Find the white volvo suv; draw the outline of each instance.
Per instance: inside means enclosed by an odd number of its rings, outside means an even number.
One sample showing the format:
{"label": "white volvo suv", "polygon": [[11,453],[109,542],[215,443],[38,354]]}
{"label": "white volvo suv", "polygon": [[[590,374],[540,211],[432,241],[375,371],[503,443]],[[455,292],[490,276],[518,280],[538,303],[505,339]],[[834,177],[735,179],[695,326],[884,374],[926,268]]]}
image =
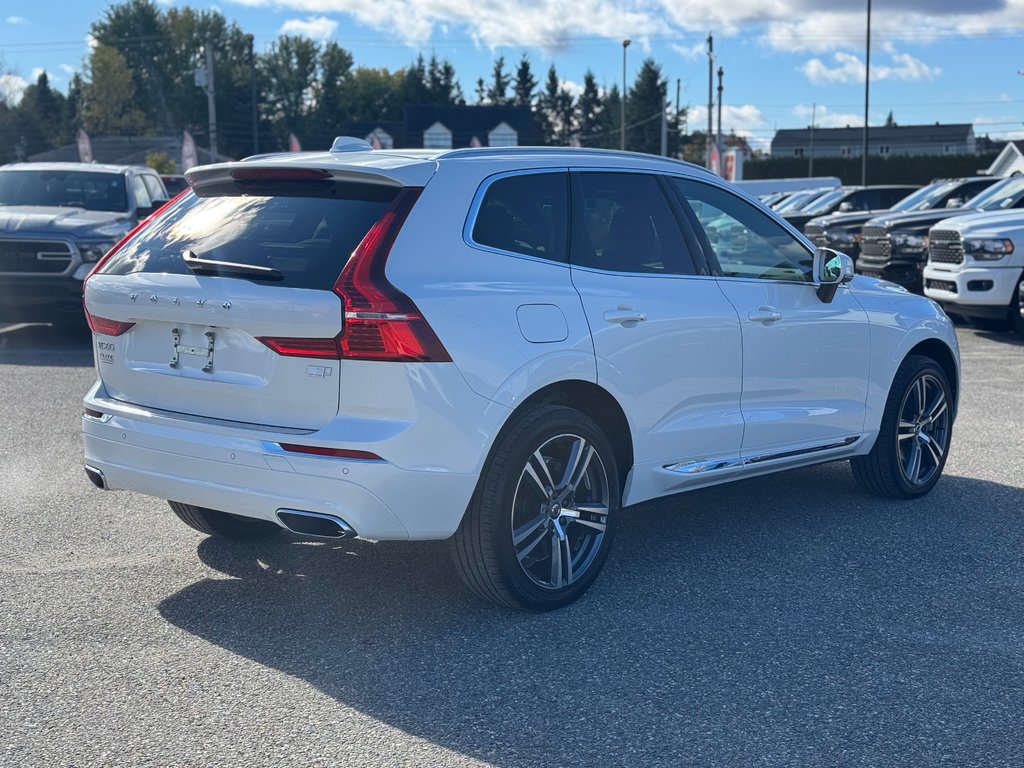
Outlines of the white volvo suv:
{"label": "white volvo suv", "polygon": [[86,282],[85,303],[94,338],[98,381],[86,396],[83,425],[87,474],[100,488],[129,489],[165,499],[184,522],[205,534],[247,540],[287,529],[305,535],[399,539],[449,539],[456,566],[472,590],[497,603],[536,610],[556,608],[579,598],[601,571],[625,507],[676,492],[820,462],[850,459],[856,478],[872,492],[907,499],[929,492],[942,472],[950,442],[959,385],[959,353],[953,327],[937,305],[891,284],[857,276],[844,255],[813,247],[775,214],[699,167],[652,156],[589,150],[519,148],[445,151],[370,151],[365,142],[340,138],[330,152],[265,156],[190,171],[190,189],[110,253]]}

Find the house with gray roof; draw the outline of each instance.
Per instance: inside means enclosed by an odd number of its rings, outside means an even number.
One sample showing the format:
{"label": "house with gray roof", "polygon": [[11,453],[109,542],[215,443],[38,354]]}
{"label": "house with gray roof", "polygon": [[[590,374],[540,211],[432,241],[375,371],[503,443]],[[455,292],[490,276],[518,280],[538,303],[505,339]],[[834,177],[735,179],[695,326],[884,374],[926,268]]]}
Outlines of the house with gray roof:
{"label": "house with gray roof", "polygon": [[[977,154],[976,141],[972,124],[937,124],[930,125],[870,126],[868,148],[869,154],[880,156]],[[863,127],[847,127],[838,128],[819,128],[785,129],[777,131],[771,145],[771,155],[779,157],[793,156],[798,157],[827,157],[861,157],[863,148]]]}

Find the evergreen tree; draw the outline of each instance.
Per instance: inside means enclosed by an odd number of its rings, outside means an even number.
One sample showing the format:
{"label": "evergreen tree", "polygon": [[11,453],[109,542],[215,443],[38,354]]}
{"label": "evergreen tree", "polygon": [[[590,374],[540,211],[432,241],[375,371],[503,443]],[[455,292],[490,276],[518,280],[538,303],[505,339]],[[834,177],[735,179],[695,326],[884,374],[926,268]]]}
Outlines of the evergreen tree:
{"label": "evergreen tree", "polygon": [[[428,84],[426,65],[422,53],[417,56],[417,60],[404,71],[403,98],[406,105],[418,105],[432,103],[430,88]],[[432,57],[431,63],[432,69],[435,61]]]}
{"label": "evergreen tree", "polygon": [[476,86],[476,102],[478,106],[484,104],[487,94],[487,88],[484,80],[481,76],[477,81]]}
{"label": "evergreen tree", "polygon": [[[661,69],[652,58],[646,58],[643,63],[628,97],[626,121],[628,126],[627,141],[627,150],[656,154],[660,153],[661,139],[662,115],[665,109],[667,84],[662,78]],[[669,130],[669,154],[674,154],[678,147],[678,132]]]}
{"label": "evergreen tree", "polygon": [[59,91],[55,91],[50,87],[47,73],[44,71],[39,74],[36,83],[30,85],[24,90],[18,110],[34,116],[39,125],[38,142],[48,149],[59,145],[69,139],[70,133],[67,118],[66,97]]}
{"label": "evergreen tree", "polygon": [[538,83],[532,72],[530,60],[526,53],[523,53],[517,67],[513,87],[513,104],[520,106],[533,106],[534,96]]}
{"label": "evergreen tree", "polygon": [[582,146],[597,146],[600,131],[601,97],[593,72],[588,69],[584,76],[583,89],[576,106],[576,110],[578,118],[578,132]]}
{"label": "evergreen tree", "polygon": [[599,133],[591,145],[609,149],[618,149],[620,145],[620,120],[622,105],[621,95],[617,84],[613,84],[606,92],[603,101],[603,105],[598,117]]}
{"label": "evergreen tree", "polygon": [[487,92],[487,98],[490,104],[497,106],[505,105],[508,101],[507,93],[511,80],[509,75],[504,68],[505,64],[504,57],[498,57],[494,64],[492,75],[492,82]]}

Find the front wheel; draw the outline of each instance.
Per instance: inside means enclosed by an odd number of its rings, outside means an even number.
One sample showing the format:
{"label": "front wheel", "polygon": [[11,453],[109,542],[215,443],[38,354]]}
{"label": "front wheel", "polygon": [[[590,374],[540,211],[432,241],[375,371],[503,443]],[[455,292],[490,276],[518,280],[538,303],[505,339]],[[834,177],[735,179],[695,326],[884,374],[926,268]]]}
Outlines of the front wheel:
{"label": "front wheel", "polygon": [[578,599],[594,582],[606,560],[615,530],[621,497],[618,470],[612,445],[595,422],[580,411],[560,406],[536,406],[521,412],[499,436],[459,530],[451,540],[452,557],[466,584],[481,597],[504,606],[540,611],[562,607]]}
{"label": "front wheel", "polygon": [[867,490],[881,496],[903,499],[917,498],[929,492],[941,476],[949,450],[953,418],[952,390],[944,370],[930,357],[912,355],[907,358],[897,371],[883,413],[881,426],[875,445],[867,455],[851,458],[851,465],[855,478]]}

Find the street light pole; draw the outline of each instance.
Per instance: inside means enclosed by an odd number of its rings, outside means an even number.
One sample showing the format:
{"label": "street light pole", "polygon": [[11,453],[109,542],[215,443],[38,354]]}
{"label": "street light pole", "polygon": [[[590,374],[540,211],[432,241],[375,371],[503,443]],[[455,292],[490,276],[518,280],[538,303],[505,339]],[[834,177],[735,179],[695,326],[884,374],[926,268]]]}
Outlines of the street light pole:
{"label": "street light pole", "polygon": [[626,80],[627,74],[627,56],[626,51],[631,42],[630,38],[622,41],[623,55],[623,74],[622,81],[623,87],[621,101],[620,128],[620,146],[621,150],[626,150],[626,116],[627,94],[627,84]]}
{"label": "street light pole", "polygon": [[706,158],[705,168],[711,169],[711,161],[712,155],[711,151],[712,133],[713,101],[713,71],[714,67],[713,46],[713,36],[710,32],[706,41],[707,47],[708,69],[708,96],[707,119]]}
{"label": "street light pole", "polygon": [[869,105],[870,73],[871,33],[871,0],[867,0],[867,20],[866,43],[865,85],[864,121],[863,138],[862,161],[862,186],[867,186],[867,171],[869,131],[868,121]]}

